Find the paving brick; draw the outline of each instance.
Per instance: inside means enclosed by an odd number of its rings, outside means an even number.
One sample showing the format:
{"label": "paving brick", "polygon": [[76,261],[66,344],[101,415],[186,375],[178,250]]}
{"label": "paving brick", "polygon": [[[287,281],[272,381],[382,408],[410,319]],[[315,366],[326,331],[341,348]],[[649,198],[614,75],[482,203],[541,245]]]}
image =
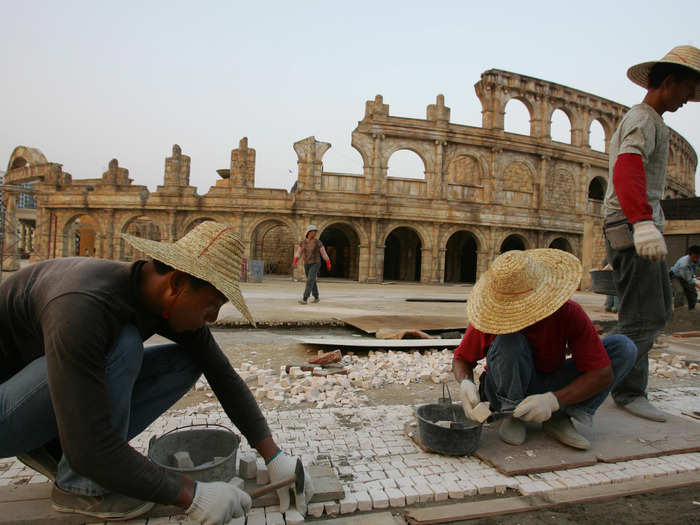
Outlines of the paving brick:
{"label": "paving brick", "polygon": [[[299,525],[305,521],[303,516],[297,511],[293,509],[291,509],[284,513],[284,517],[286,525]],[[240,524],[243,525],[245,524]]]}
{"label": "paving brick", "polygon": [[339,514],[340,510],[340,505],[338,502],[334,501],[329,501],[331,502],[324,502],[324,507],[325,513],[329,516],[335,516]]}
{"label": "paving brick", "polygon": [[406,506],[406,501],[405,496],[402,491],[397,488],[386,488],[385,491],[389,499],[389,503],[391,507],[402,507]]}
{"label": "paving brick", "polygon": [[385,509],[389,507],[389,500],[387,494],[382,490],[378,490],[370,490],[369,494],[372,500],[372,504],[374,509]]}
{"label": "paving brick", "polygon": [[413,504],[419,502],[419,494],[416,489],[412,486],[403,486],[398,489],[404,494],[407,507]]}
{"label": "paving brick", "polygon": [[345,498],[340,501],[340,514],[346,514],[351,513],[356,511],[358,504],[357,500],[355,498],[352,494],[347,494]]}
{"label": "paving brick", "polygon": [[[309,503],[307,509],[307,514],[308,514],[314,517],[319,517],[323,514],[324,508],[324,503]],[[248,524],[250,525],[250,520]]]}
{"label": "paving brick", "polygon": [[368,492],[364,491],[360,491],[352,494],[352,496],[357,500],[357,506],[359,511],[367,511],[372,510],[372,500]]}

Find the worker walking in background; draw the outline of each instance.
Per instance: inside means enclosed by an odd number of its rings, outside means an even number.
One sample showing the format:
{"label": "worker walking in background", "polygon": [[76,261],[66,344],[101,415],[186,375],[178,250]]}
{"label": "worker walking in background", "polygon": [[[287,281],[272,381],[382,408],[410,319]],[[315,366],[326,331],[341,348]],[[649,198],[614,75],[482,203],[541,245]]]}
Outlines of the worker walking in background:
{"label": "worker walking in background", "polygon": [[625,115],[610,141],[609,156],[609,184],[604,203],[604,230],[608,262],[612,265],[614,282],[620,299],[618,322],[613,332],[632,338],[638,349],[638,360],[632,371],[612,390],[612,396],[617,404],[637,416],[660,422],[666,421],[668,415],[653,406],[647,399],[648,367],[648,354],[659,331],[663,329],[671,311],[672,303],[669,275],[665,260],[667,249],[663,234],[665,218],[660,204],[666,185],[666,170],[669,145],[669,131],[662,118],[663,113],[676,111],[688,101],[700,101],[700,50],[688,45],[676,47],[660,60],[635,65],[626,72],[629,79],[648,90],[643,102],[632,107]]}
{"label": "worker walking in background", "polygon": [[694,276],[700,265],[700,245],[693,245],[688,248],[688,254],[679,258],[670,270],[670,276],[672,280],[677,280],[682,287],[687,300],[689,310],[693,310],[697,302],[698,293],[697,290],[700,289],[700,285]]}
{"label": "worker walking in background", "polygon": [[330,272],[331,268],[331,261],[321,241],[316,238],[318,231],[317,227],[312,224],[307,227],[304,240],[300,243],[292,263],[293,268],[301,256],[303,257],[306,280],[306,286],[302,298],[298,300],[300,304],[307,304],[308,298],[313,295],[313,302],[316,303],[320,301],[317,280],[320,268],[322,258],[325,262],[327,270]]}

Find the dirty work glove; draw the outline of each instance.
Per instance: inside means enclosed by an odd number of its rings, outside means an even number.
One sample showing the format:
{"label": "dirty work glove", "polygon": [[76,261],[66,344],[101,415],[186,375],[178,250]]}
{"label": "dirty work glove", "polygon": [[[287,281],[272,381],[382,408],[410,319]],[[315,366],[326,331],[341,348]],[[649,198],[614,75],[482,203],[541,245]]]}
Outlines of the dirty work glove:
{"label": "dirty work glove", "polygon": [[466,415],[470,419],[472,419],[471,412],[480,401],[479,393],[476,386],[472,380],[465,378],[460,382],[460,394],[462,405]]}
{"label": "dirty work glove", "polygon": [[331,263],[330,259],[325,261],[327,269],[330,273],[331,270]]}
{"label": "dirty work glove", "polygon": [[[297,494],[295,488],[295,483],[291,483],[290,486],[284,487],[277,490],[280,502],[280,512],[285,512],[289,509],[290,503],[290,493],[294,492],[295,498],[296,510],[303,515],[305,515],[308,502],[312,498],[314,491],[311,478],[305,468],[304,485],[304,494]],[[271,484],[295,474],[297,458],[288,455],[281,451],[267,464],[267,467]]]}
{"label": "dirty work glove", "polygon": [[223,525],[229,522],[232,518],[244,516],[250,510],[252,503],[250,496],[245,492],[227,483],[221,482],[196,482],[194,500],[186,512],[191,521],[199,522],[205,525]]}
{"label": "dirty work glove", "polygon": [[637,254],[643,257],[658,261],[663,261],[668,252],[666,244],[662,234],[656,227],[653,221],[647,220],[634,223],[633,228],[633,240]]}
{"label": "dirty work glove", "polygon": [[542,394],[531,395],[527,397],[516,406],[512,416],[525,421],[540,422],[539,423],[549,420],[553,412],[559,409],[559,402],[553,391]]}

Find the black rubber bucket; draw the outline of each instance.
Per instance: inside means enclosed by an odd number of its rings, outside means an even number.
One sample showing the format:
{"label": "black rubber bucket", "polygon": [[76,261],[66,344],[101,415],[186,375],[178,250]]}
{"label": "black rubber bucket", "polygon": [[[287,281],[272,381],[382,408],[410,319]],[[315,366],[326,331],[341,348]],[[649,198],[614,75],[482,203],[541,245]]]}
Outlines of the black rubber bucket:
{"label": "black rubber bucket", "polygon": [[[461,456],[472,454],[478,448],[482,427],[480,423],[467,418],[461,404],[452,404],[441,403],[421,405],[417,409],[418,427],[421,443],[430,450],[444,455]],[[452,428],[448,428],[434,424],[438,421],[454,421]]]}
{"label": "black rubber bucket", "polygon": [[[229,481],[236,476],[236,460],[240,439],[236,434],[226,427],[219,425],[192,425],[174,429],[158,437],[152,437],[149,443],[148,457],[164,468],[185,474],[196,480],[205,482],[214,481]],[[188,452],[195,467],[190,468],[177,466],[172,455],[178,452]]]}
{"label": "black rubber bucket", "polygon": [[592,288],[595,293],[610,295],[617,295],[613,279],[613,272],[610,270],[592,270],[590,273],[592,281]]}

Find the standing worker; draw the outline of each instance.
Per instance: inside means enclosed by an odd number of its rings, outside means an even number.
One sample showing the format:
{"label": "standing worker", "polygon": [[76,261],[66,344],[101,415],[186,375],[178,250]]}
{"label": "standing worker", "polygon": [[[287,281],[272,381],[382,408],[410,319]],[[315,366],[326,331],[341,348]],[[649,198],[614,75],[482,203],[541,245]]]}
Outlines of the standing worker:
{"label": "standing worker", "polygon": [[[128,444],[192,388],[203,372],[229,418],[266,461],[272,483],[295,474],[296,459],[282,452],[276,444],[262,412],[248,388],[219,347],[206,323],[215,321],[222,305],[229,300],[253,326],[254,322],[238,286],[244,246],[231,226],[206,220],[174,244],[121,235],[130,244],[153,259],[127,263],[77,257],[46,260],[22,269],[0,284],[0,457],[16,457],[54,481],[51,497],[54,510],[82,514],[102,521],[132,519],[147,512],[156,503],[180,506],[191,521],[214,525],[224,525],[233,517],[241,517],[252,505],[247,493],[225,482],[196,482],[187,475],[157,465]],[[143,342],[157,332],[174,343],[144,347]],[[290,488],[278,491],[282,512],[290,506]],[[296,503],[303,508],[312,491],[310,485]]]}
{"label": "standing worker", "polygon": [[306,304],[310,295],[314,296],[313,303],[319,302],[319,293],[317,283],[317,279],[321,263],[321,257],[324,260],[329,273],[331,269],[331,262],[321,241],[316,238],[318,231],[317,227],[312,224],[306,228],[305,238],[300,244],[292,263],[292,268],[303,255],[304,269],[306,277],[306,286],[302,298],[298,300],[300,304]]}
{"label": "standing worker", "polygon": [[619,406],[640,417],[661,422],[666,421],[668,415],[653,406],[647,399],[648,355],[657,334],[665,325],[671,311],[671,293],[669,275],[665,260],[667,249],[662,233],[665,221],[660,201],[664,194],[669,143],[669,131],[662,118],[663,113],[676,111],[688,101],[700,101],[700,50],[692,46],[677,46],[660,60],[636,65],[627,70],[628,79],[648,90],[642,103],[634,106],[627,112],[611,139],[609,151],[609,184],[604,204],[607,259],[613,269],[613,277],[620,301],[618,322],[614,332],[631,337],[638,349],[638,360],[633,369],[612,391],[612,397]]}
{"label": "standing worker", "polygon": [[693,310],[697,302],[698,293],[697,291],[700,287],[697,281],[694,277],[697,270],[700,266],[700,245],[693,245],[688,248],[688,254],[678,259],[670,270],[670,276],[672,280],[677,280],[681,285],[686,296],[689,310]]}

